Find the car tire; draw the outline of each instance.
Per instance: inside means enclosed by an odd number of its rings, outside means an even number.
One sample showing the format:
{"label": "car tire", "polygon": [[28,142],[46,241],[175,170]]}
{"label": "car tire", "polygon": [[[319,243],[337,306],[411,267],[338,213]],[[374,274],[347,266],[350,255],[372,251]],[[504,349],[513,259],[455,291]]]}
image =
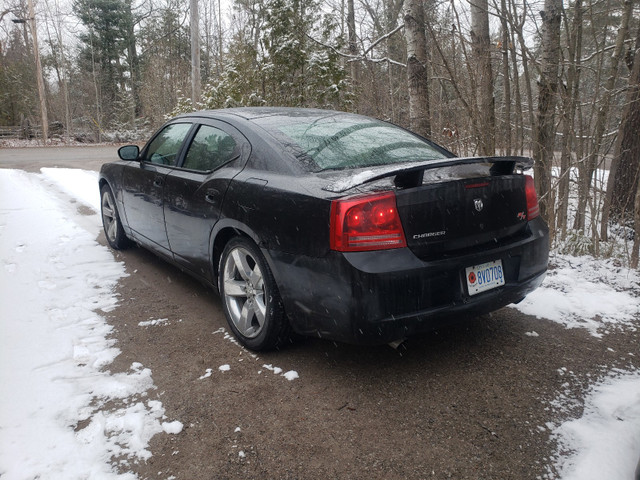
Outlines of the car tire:
{"label": "car tire", "polygon": [[101,216],[106,239],[109,245],[116,250],[121,250],[130,246],[131,242],[125,233],[121,222],[113,194],[110,187],[105,183],[101,188]]}
{"label": "car tire", "polygon": [[285,315],[284,309],[277,285],[270,268],[259,248],[249,239],[242,237],[235,237],[227,243],[220,258],[218,282],[223,307],[228,323],[234,334],[241,344],[254,351],[261,351],[274,349],[291,340],[291,327]]}

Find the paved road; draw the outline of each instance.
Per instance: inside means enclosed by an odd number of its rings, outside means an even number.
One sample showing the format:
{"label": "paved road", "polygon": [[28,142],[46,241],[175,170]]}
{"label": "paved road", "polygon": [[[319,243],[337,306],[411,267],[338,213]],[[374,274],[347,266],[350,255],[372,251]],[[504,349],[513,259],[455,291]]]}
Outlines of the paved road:
{"label": "paved road", "polygon": [[45,147],[9,148],[0,148],[0,168],[13,168],[36,172],[43,167],[52,167],[75,168],[91,170],[99,170],[102,164],[117,159],[118,146],[108,145],[102,146]]}

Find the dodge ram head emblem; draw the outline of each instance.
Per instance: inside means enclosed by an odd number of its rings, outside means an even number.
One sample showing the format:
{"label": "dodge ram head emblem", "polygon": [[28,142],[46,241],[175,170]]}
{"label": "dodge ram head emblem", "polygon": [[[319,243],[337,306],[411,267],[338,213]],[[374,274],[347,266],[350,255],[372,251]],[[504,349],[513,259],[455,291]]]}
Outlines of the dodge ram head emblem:
{"label": "dodge ram head emblem", "polygon": [[483,203],[482,199],[474,199],[474,204],[476,211],[480,212],[482,211],[484,206]]}

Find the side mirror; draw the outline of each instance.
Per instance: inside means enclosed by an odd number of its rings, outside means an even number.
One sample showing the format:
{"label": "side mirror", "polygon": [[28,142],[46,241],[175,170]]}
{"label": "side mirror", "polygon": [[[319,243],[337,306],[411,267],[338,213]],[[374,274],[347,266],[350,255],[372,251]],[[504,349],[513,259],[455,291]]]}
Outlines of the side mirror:
{"label": "side mirror", "polygon": [[129,161],[132,160],[137,160],[139,155],[139,147],[136,145],[128,145],[118,148],[118,154],[120,159]]}

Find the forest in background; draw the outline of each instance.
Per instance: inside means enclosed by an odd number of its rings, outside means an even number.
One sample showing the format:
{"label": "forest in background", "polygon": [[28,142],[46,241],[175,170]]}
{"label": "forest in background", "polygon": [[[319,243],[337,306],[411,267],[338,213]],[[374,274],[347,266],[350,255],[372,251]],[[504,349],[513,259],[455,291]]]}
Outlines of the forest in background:
{"label": "forest in background", "polygon": [[[42,134],[42,111],[46,108],[48,135],[83,141],[134,141],[144,139],[169,116],[190,110],[258,105],[316,107],[357,112],[393,122],[429,137],[459,155],[524,155],[536,158],[535,178],[542,214],[552,227],[554,247],[569,253],[612,257],[637,267],[640,233],[640,1],[628,0],[390,0],[39,0],[30,8],[30,0],[6,0],[0,11],[0,126],[20,126],[23,134]],[[38,82],[38,59],[44,76],[41,106]],[[34,49],[33,23],[37,27],[38,49]]]}

